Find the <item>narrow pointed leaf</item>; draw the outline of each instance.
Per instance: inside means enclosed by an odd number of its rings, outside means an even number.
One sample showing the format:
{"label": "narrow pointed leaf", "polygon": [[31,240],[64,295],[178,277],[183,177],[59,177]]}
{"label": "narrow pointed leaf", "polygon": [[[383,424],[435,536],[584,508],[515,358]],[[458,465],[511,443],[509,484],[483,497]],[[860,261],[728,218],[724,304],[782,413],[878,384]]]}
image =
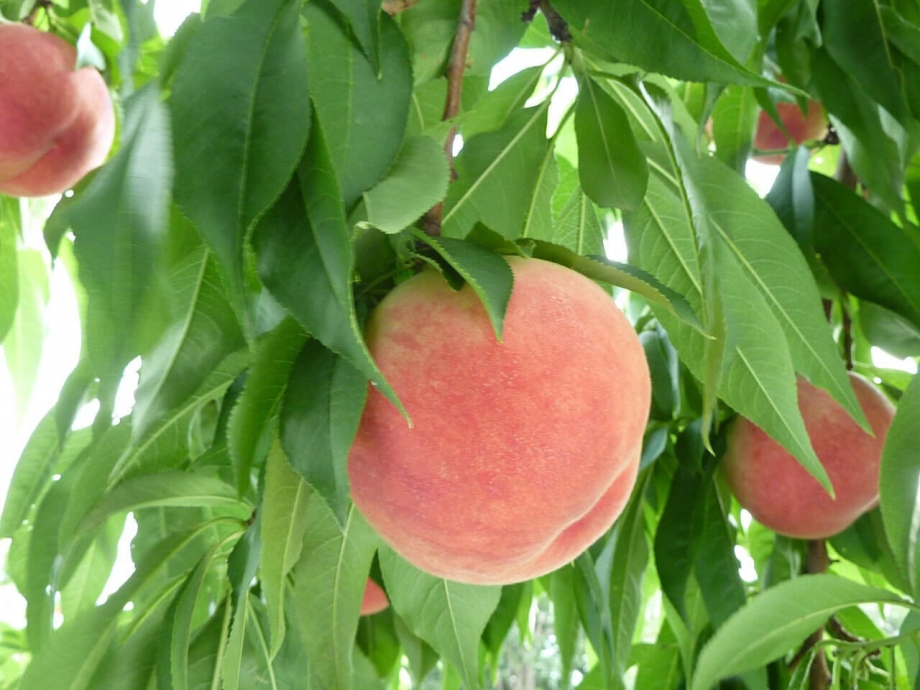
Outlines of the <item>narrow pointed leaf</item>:
{"label": "narrow pointed leaf", "polygon": [[488,314],[497,338],[501,341],[504,318],[513,287],[513,274],[507,262],[499,255],[475,243],[448,238],[434,238],[414,229],[415,236],[430,245],[450,266],[460,274],[481,300]]}
{"label": "narrow pointed leaf", "polygon": [[374,70],[379,72],[379,62],[380,36],[379,21],[381,9],[381,0],[331,0],[332,3],[345,18]]}
{"label": "narrow pointed leaf", "polygon": [[758,288],[783,330],[796,372],[805,376],[815,385],[826,390],[858,422],[868,429],[867,423],[850,385],[821,305],[821,297],[802,252],[765,204],[743,179],[714,160],[702,159],[700,184],[709,202],[712,227],[747,278]]}
{"label": "narrow pointed leaf", "polygon": [[394,393],[371,358],[358,325],[352,291],[354,249],[346,222],[340,189],[321,127],[316,125],[297,178],[261,222],[254,239],[262,279],[278,301],[296,317],[310,334],[331,350],[346,358],[402,410]]}
{"label": "narrow pointed leaf", "polygon": [[[374,64],[355,43],[350,33],[328,5],[323,2],[309,2],[302,11],[307,23],[306,31],[311,87],[310,96],[325,133],[332,165],[337,172],[344,205],[350,209],[363,192],[372,187],[389,168],[402,143],[412,86],[412,73],[406,41],[393,19],[385,14],[379,17],[380,44],[379,65]],[[346,0],[351,4],[366,0]]]}
{"label": "narrow pointed leaf", "polygon": [[81,522],[76,531],[77,536],[91,532],[109,516],[119,513],[160,506],[227,506],[239,508],[241,517],[245,518],[252,509],[238,499],[234,488],[213,473],[197,472],[171,472],[139,476],[125,481],[109,492]]}
{"label": "narrow pointed leaf", "polygon": [[720,627],[701,652],[691,684],[691,690],[708,690],[720,679],[762,666],[778,658],[798,645],[833,614],[848,607],[866,603],[904,603],[894,592],[865,585],[830,574],[818,574],[798,577],[775,586],[762,593]]}
{"label": "narrow pointed leaf", "polygon": [[915,597],[920,590],[920,486],[917,475],[917,468],[920,461],[920,377],[915,376],[899,402],[896,414],[887,435],[882,457],[880,484],[880,506],[886,533],[899,566],[910,583]]}
{"label": "narrow pointed leaf", "polygon": [[482,586],[463,584],[435,577],[419,570],[407,562],[388,547],[380,550],[380,562],[391,603],[412,630],[455,666],[460,673],[467,687],[472,690],[479,687],[478,645],[483,630],[500,600],[501,588],[496,586]]}
{"label": "narrow pointed leaf", "polygon": [[444,205],[442,235],[453,238],[464,238],[479,221],[508,239],[515,239],[520,236],[547,147],[546,130],[548,102],[539,106],[518,111],[509,118],[500,130],[477,135],[465,142],[464,148],[455,163],[458,177],[450,186]]}
{"label": "narrow pointed leaf", "polygon": [[293,573],[297,620],[308,656],[311,660],[311,673],[323,687],[340,690],[349,690],[352,686],[354,644],[362,598],[374,553],[380,543],[379,538],[352,505],[342,529],[324,502],[313,497],[308,506],[302,556]]}
{"label": "narrow pointed leaf", "polygon": [[299,558],[303,547],[303,536],[307,526],[307,510],[311,489],[290,466],[280,444],[276,441],[269,452],[265,474],[262,517],[262,554],[260,564],[260,581],[267,608],[271,644],[270,649],[272,658],[277,654],[284,640],[286,628],[284,610],[288,576]]}
{"label": "narrow pointed leaf", "polygon": [[882,213],[839,183],[823,175],[812,173],[811,179],[816,199],[813,239],[816,248],[835,281],[843,289],[859,297],[879,304],[899,314],[920,328],[920,272],[916,269],[920,264],[920,230],[912,226],[904,227],[894,224]]}
{"label": "narrow pointed leaf", "polygon": [[17,203],[11,198],[0,198],[0,344],[4,341],[14,322],[19,300],[18,254],[17,248],[21,221]]}
{"label": "narrow pointed leaf", "polygon": [[618,103],[597,84],[590,79],[583,79],[580,83],[578,99],[575,108],[575,131],[579,146],[579,176],[582,187],[589,198],[602,207],[636,209],[642,201],[648,182],[648,169],[645,156],[640,150],[625,113]]}
{"label": "narrow pointed leaf", "polygon": [[37,250],[19,250],[17,260],[17,271],[19,279],[16,314],[9,331],[2,341],[3,356],[12,381],[15,396],[14,409],[20,418],[24,415],[33,394],[45,344],[46,312],[50,295],[49,275],[42,254]]}
{"label": "narrow pointed leaf", "polygon": [[111,486],[127,475],[143,471],[150,471],[155,468],[172,468],[187,457],[189,445],[189,424],[197,409],[203,404],[222,396],[248,363],[250,354],[244,349],[229,355],[213,370],[195,392],[183,403],[153,424],[143,438],[129,445],[124,451],[112,471],[109,481]]}
{"label": "narrow pointed leaf", "polygon": [[341,525],[345,524],[349,507],[347,464],[348,453],[358,429],[368,388],[365,377],[346,360],[324,347],[317,341],[311,340],[303,348],[294,364],[281,408],[280,425],[281,444],[294,472],[308,482],[327,503]]}
{"label": "narrow pointed leaf", "polygon": [[209,17],[190,40],[174,79],[170,101],[175,134],[176,181],[175,190],[177,203],[194,223],[220,263],[238,312],[245,313],[247,288],[244,261],[244,243],[255,221],[283,191],[301,156],[309,132],[311,116],[307,91],[307,59],[298,17],[301,2],[296,0],[245,0],[231,15]]}
{"label": "narrow pointed leaf", "polygon": [[583,274],[590,278],[628,289],[669,310],[689,325],[702,333],[702,328],[690,304],[682,295],[663,284],[650,274],[638,267],[609,260],[601,256],[581,256],[566,248],[545,242],[537,242],[533,254],[535,258],[542,258],[566,266]]}
{"label": "narrow pointed leaf", "polygon": [[172,323],[152,351],[144,355],[133,418],[134,442],[141,443],[151,430],[183,406],[224,358],[244,345],[245,341],[235,313],[228,300],[214,256],[203,244],[199,244],[173,266],[168,279],[177,307]]}
{"label": "narrow pointed leaf", "polygon": [[294,319],[289,317],[258,342],[244,388],[231,413],[228,425],[228,446],[237,476],[237,487],[239,494],[243,495],[250,484],[251,468],[263,459],[267,446],[265,437],[271,421],[279,411],[292,366],[307,337],[301,325]]}
{"label": "narrow pointed leaf", "polygon": [[170,129],[167,112],[159,97],[159,91],[152,85],[133,95],[126,104],[126,116],[121,148],[68,209],[67,217],[76,237],[74,250],[79,263],[80,279],[88,294],[86,334],[87,352],[96,374],[115,386],[125,364],[138,353],[139,341],[134,331],[151,293],[150,287],[157,270],[157,258],[166,234],[170,190],[173,178]]}
{"label": "narrow pointed leaf", "polygon": [[[766,80],[747,70],[723,44],[709,19],[700,15],[701,2],[670,0],[652,3],[645,0],[629,0],[619,3],[616,12],[612,12],[605,6],[570,0],[560,0],[553,5],[568,23],[577,43],[596,56],[628,63],[646,70],[689,81],[715,81],[723,83],[765,84]],[[636,27],[642,27],[641,35],[636,35]]]}
{"label": "narrow pointed leaf", "polygon": [[364,203],[367,213],[367,223],[387,233],[397,233],[418,219],[429,209],[442,200],[447,190],[450,173],[443,149],[434,140],[427,137],[417,136],[406,140],[391,167],[380,181],[363,195]]}

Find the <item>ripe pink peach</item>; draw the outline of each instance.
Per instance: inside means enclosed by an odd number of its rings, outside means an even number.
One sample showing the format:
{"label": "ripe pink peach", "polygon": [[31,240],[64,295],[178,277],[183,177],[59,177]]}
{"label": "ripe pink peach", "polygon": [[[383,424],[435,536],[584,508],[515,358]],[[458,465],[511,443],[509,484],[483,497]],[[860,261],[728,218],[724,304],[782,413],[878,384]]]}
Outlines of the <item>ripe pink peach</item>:
{"label": "ripe pink peach", "polygon": [[360,615],[372,615],[380,612],[389,607],[389,601],[387,596],[383,589],[375,582],[372,579],[368,578],[363,596]]}
{"label": "ripe pink peach", "polygon": [[114,138],[115,118],[108,90],[100,74],[89,66],[76,71],[76,49],[63,39],[23,24],[0,24],[0,193],[23,197],[42,196],[62,192],[71,187],[90,171],[104,162]]}
{"label": "ripe pink peach", "polygon": [[749,420],[738,417],[728,432],[728,444],[724,462],[727,481],[739,503],[760,522],[774,531],[792,537],[810,539],[827,538],[842,531],[878,503],[880,460],[886,434],[894,414],[894,408],[887,398],[865,378],[851,373],[850,378],[858,400],[874,432],[874,437],[863,431],[828,393],[802,379],[798,381],[799,406],[812,444],[834,487],[836,498],[832,498],[810,474],[785,450]]}
{"label": "ripe pink peach", "polygon": [[[796,103],[781,102],[777,104],[777,113],[796,144],[823,137],[828,128],[828,120],[820,103],[812,100],[808,106],[808,112],[804,115]],[[785,134],[765,111],[761,111],[759,117],[754,140],[755,148],[765,151],[778,150],[788,148],[790,143]],[[779,165],[785,157],[783,154],[769,154],[754,157],[759,163]]]}
{"label": "ripe pink peach", "polygon": [[381,303],[369,319],[366,335],[370,351],[412,418],[412,427],[383,395],[372,388],[347,466],[353,499],[370,524],[400,554],[421,569],[440,577],[469,583],[500,584],[531,579],[564,565],[584,550],[610,527],[625,505],[635,481],[650,403],[650,375],[637,333],[606,292],[581,274],[547,261],[509,257],[515,280],[504,323],[503,342],[497,341],[483,305],[468,285],[455,292],[436,271],[426,271],[401,283]]}

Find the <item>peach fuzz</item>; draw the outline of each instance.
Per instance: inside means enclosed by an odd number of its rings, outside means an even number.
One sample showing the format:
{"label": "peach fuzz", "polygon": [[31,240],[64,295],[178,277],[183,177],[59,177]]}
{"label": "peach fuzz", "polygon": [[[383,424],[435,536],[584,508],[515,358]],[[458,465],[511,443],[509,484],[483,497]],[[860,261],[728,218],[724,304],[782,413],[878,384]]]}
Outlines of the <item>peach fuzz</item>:
{"label": "peach fuzz", "polygon": [[[796,103],[777,102],[777,112],[793,140],[796,144],[823,137],[828,129],[828,121],[821,104],[810,100],[807,114],[803,114]],[[753,145],[759,150],[768,151],[788,148],[790,143],[785,134],[765,111],[761,111],[759,117]],[[766,164],[780,164],[785,158],[784,154],[757,155],[754,160]]]}
{"label": "peach fuzz", "polygon": [[42,196],[62,192],[74,185],[91,170],[103,164],[112,145],[115,129],[115,118],[109,94],[102,76],[90,66],[75,71],[76,49],[61,38],[22,24],[0,25],[0,193],[24,197]]}
{"label": "peach fuzz", "polygon": [[387,596],[383,589],[375,582],[372,579],[368,578],[363,596],[360,612],[360,615],[372,615],[380,612],[389,607],[389,601]]}
{"label": "peach fuzz", "polygon": [[384,299],[371,316],[366,332],[369,349],[410,415],[411,429],[394,405],[372,387],[347,466],[353,500],[368,521],[395,550],[419,568],[437,576],[468,583],[503,584],[531,579],[567,564],[607,530],[625,506],[635,481],[650,403],[650,377],[643,350],[634,329],[606,292],[583,275],[548,261],[510,257],[515,282],[506,315],[502,343],[497,340],[483,305],[468,285],[455,292],[436,271],[428,270],[401,283]]}
{"label": "peach fuzz", "polygon": [[874,432],[874,437],[865,432],[826,391],[817,388],[803,379],[798,380],[799,406],[812,444],[834,487],[836,498],[832,498],[810,474],[786,451],[749,420],[738,417],[730,429],[724,465],[727,481],[739,503],[764,525],[777,532],[794,538],[813,539],[830,537],[845,529],[864,513],[877,505],[879,496],[879,476],[881,455],[886,435],[894,414],[894,407],[882,393],[863,377],[850,373],[850,379],[858,400]]}

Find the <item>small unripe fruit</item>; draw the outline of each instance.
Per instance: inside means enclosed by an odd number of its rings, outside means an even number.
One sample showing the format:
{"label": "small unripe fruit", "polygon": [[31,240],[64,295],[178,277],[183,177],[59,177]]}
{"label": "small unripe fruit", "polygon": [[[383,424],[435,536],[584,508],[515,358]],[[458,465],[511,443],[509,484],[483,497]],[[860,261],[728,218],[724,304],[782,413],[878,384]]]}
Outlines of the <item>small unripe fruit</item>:
{"label": "small unripe fruit", "polygon": [[787,536],[806,539],[826,538],[841,532],[878,503],[880,461],[886,435],[894,414],[894,407],[883,394],[863,377],[851,373],[850,378],[858,400],[874,432],[874,437],[865,432],[828,393],[800,378],[798,382],[799,406],[813,447],[828,475],[836,495],[833,499],[816,480],[784,449],[749,420],[738,417],[729,431],[724,465],[727,481],[738,502],[766,527]]}
{"label": "small unripe fruit", "polygon": [[89,172],[104,162],[114,138],[115,120],[110,96],[101,75],[89,66],[76,71],[76,49],[63,39],[22,24],[0,24],[0,193],[24,197],[42,196],[62,192],[73,186]]}
{"label": "small unripe fruit", "polygon": [[572,560],[610,527],[625,505],[635,481],[650,404],[650,379],[644,353],[635,331],[607,293],[583,275],[541,259],[508,258],[515,281],[505,319],[502,343],[497,341],[485,309],[469,286],[454,292],[436,271],[423,272],[399,285],[382,301],[368,322],[367,346],[413,420],[411,429],[394,405],[372,388],[347,466],[354,502],[377,532],[400,554],[421,569],[440,577],[471,583],[504,584],[535,578]]}

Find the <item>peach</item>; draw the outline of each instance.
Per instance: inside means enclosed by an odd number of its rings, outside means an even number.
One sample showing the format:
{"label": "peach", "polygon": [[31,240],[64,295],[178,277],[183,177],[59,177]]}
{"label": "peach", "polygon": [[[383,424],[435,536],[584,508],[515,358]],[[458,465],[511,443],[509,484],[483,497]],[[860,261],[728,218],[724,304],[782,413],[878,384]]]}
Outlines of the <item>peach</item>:
{"label": "peach", "polygon": [[380,612],[389,607],[389,601],[387,596],[383,589],[375,582],[372,579],[368,578],[363,596],[360,612],[360,615],[372,615]]}
{"label": "peach", "polygon": [[468,583],[505,584],[534,578],[568,563],[607,530],[621,512],[634,486],[650,403],[650,374],[635,330],[605,291],[581,274],[547,261],[510,257],[514,286],[506,313],[502,342],[497,340],[483,305],[468,285],[455,292],[437,272],[429,270],[402,282],[380,303],[368,322],[366,337],[371,352],[411,417],[411,426],[382,394],[372,388],[347,462],[353,500],[367,520],[396,551],[419,568],[437,576]]}
{"label": "peach", "polygon": [[0,172],[0,194],[29,197],[60,193],[71,187],[90,171],[103,163],[113,143],[115,122],[112,104],[105,82],[95,69],[88,67],[76,70],[76,49],[63,39],[22,24],[0,24]]}
{"label": "peach", "polygon": [[894,414],[894,407],[882,393],[863,377],[850,373],[850,379],[858,400],[874,432],[874,437],[863,430],[828,393],[799,378],[797,386],[799,406],[814,450],[826,470],[836,495],[833,499],[809,473],[785,450],[749,420],[738,417],[729,430],[724,466],[729,486],[740,504],[765,526],[777,532],[791,537],[809,539],[825,538],[837,534],[878,503],[880,460],[886,434]]}
{"label": "peach", "polygon": [[[777,102],[777,112],[793,140],[797,144],[824,136],[828,128],[828,121],[820,102],[810,100],[807,114],[803,114],[796,103]],[[755,148],[765,151],[784,149],[790,145],[786,135],[764,110],[760,113],[754,140]],[[754,160],[767,164],[780,164],[785,156],[781,154],[757,155]]]}

